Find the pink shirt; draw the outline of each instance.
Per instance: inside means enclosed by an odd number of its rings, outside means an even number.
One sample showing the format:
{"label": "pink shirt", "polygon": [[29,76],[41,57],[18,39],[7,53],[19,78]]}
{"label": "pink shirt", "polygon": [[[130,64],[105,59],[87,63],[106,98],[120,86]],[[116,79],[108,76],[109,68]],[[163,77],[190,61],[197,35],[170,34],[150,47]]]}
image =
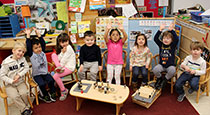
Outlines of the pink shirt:
{"label": "pink shirt", "polygon": [[107,64],[123,64],[123,54],[122,56],[123,50],[123,46],[122,39],[120,39],[117,43],[113,42],[109,39],[108,43],[107,44],[108,53]]}

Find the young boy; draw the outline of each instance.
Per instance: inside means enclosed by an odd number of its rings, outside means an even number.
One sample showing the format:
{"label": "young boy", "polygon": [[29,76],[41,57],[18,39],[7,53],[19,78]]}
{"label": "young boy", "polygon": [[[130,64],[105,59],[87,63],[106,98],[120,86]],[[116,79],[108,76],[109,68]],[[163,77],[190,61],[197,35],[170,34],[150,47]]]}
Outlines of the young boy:
{"label": "young boy", "polygon": [[[37,35],[39,39],[37,39],[34,37],[30,37],[31,30],[29,29],[25,29],[26,36],[27,38],[26,42],[27,46],[27,52],[30,58],[30,59],[32,66],[32,75],[34,80],[38,85],[41,91],[43,96],[39,96],[39,100],[40,99],[46,102],[46,103],[50,103],[51,101],[55,102],[56,100],[56,90],[54,84],[54,80],[52,76],[48,73],[48,66],[46,56],[44,52],[45,50],[45,42],[43,38],[42,38],[40,34],[37,30],[36,28],[33,28]],[[48,92],[46,89],[46,84],[47,84],[50,90],[50,91],[49,95]]]}
{"label": "young boy", "polygon": [[93,32],[91,31],[86,31],[84,34],[84,40],[85,44],[81,47],[80,52],[80,57],[79,55],[80,62],[80,66],[78,74],[79,75],[81,79],[85,79],[85,73],[89,68],[90,72],[90,76],[91,80],[96,81],[97,73],[102,70],[101,61],[101,54],[100,49],[95,43],[95,37]]}
{"label": "young boy", "polygon": [[7,57],[2,63],[0,73],[0,78],[5,84],[6,92],[8,97],[12,99],[15,104],[20,111],[22,115],[31,115],[32,113],[28,105],[28,99],[27,101],[28,92],[24,79],[25,74],[29,71],[29,67],[27,62],[24,57],[23,57],[26,51],[26,48],[24,44],[19,42],[16,42],[12,50],[12,52],[13,54]]}
{"label": "young boy", "polygon": [[[158,45],[159,49],[159,64],[154,67],[153,72],[154,74],[157,78],[157,82],[155,84],[155,88],[159,90],[160,89],[162,88],[163,89],[167,81],[167,80],[171,79],[174,75],[176,71],[175,64],[175,53],[176,47],[178,43],[178,38],[174,30],[173,29],[174,24],[171,24],[168,29],[169,29],[169,31],[165,31],[162,36],[162,40],[160,40],[159,36],[160,36],[163,30],[164,28],[165,30],[165,25],[161,25],[160,28],[156,34],[154,38],[155,43]],[[164,78],[162,80],[161,72],[162,72],[165,71],[167,72]]]}
{"label": "young boy", "polygon": [[185,96],[185,93],[183,89],[184,84],[188,81],[191,87],[188,91],[189,94],[192,94],[193,92],[198,90],[199,86],[198,86],[199,84],[200,76],[204,74],[205,74],[206,70],[206,62],[201,56],[201,54],[203,50],[204,46],[200,42],[196,41],[194,42],[192,42],[190,46],[191,54],[192,55],[187,56],[184,60],[181,65],[181,69],[185,70],[184,71],[178,79],[175,84],[175,87],[176,91],[179,95],[177,99],[177,101],[182,102]]}

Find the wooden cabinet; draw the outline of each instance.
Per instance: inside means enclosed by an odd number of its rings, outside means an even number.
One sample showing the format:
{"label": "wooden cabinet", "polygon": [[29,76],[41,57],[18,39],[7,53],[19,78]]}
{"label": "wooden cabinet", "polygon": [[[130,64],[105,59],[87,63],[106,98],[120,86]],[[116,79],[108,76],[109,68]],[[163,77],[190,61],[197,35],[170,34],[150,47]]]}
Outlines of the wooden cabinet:
{"label": "wooden cabinet", "polygon": [[9,16],[0,17],[0,38],[2,38],[15,37],[16,35],[20,30],[20,25],[18,20],[18,16],[14,14]]}

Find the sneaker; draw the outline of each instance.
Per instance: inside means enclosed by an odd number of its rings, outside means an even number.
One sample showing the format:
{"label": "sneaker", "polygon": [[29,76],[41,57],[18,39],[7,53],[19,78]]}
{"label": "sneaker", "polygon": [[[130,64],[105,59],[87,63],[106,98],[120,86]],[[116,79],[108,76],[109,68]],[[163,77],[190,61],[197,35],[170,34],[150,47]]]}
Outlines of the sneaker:
{"label": "sneaker", "polygon": [[68,94],[68,89],[65,89],[65,91],[63,91],[62,90],[61,95],[59,99],[60,101],[64,101],[66,98]]}
{"label": "sneaker", "polygon": [[47,103],[48,103],[52,102],[49,96],[40,96],[39,94],[39,99]]}
{"label": "sneaker", "polygon": [[188,93],[191,94],[195,91],[191,88],[189,88]]}
{"label": "sneaker", "polygon": [[25,110],[20,114],[23,115],[32,115],[33,112],[31,111],[33,110],[27,109]]}
{"label": "sneaker", "polygon": [[182,102],[185,96],[186,96],[185,92],[184,94],[180,94],[177,99],[178,102]]}
{"label": "sneaker", "polygon": [[162,87],[160,85],[162,81],[162,78],[157,78],[157,82],[156,80],[154,87],[156,87],[154,88],[158,90]]}
{"label": "sneaker", "polygon": [[63,73],[64,72],[64,68],[60,67],[58,67],[54,70],[58,73]]}
{"label": "sneaker", "polygon": [[50,93],[50,97],[51,101],[55,102],[56,100],[56,93],[52,93],[51,95]]}

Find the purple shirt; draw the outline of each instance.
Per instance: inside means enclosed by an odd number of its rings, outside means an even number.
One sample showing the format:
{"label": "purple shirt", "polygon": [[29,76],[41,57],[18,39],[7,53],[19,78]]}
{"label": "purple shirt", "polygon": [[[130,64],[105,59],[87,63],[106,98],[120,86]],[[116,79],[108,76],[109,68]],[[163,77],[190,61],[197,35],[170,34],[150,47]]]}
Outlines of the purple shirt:
{"label": "purple shirt", "polygon": [[108,43],[107,44],[108,53],[107,64],[123,64],[123,54],[122,56],[123,50],[123,45],[122,40],[121,38],[118,42],[114,42],[109,39]]}

